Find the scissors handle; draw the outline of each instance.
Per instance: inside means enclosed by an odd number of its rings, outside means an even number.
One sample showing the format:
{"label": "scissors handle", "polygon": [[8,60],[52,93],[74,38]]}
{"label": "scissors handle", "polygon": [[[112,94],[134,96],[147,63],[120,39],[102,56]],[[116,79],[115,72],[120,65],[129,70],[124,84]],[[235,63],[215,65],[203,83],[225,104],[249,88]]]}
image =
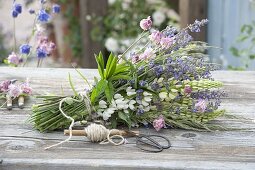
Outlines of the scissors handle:
{"label": "scissors handle", "polygon": [[[171,144],[168,138],[165,137],[160,135],[138,135],[136,139],[136,143],[137,147],[144,151],[150,152],[154,152],[154,153],[163,151],[163,149],[167,149],[171,147]],[[159,143],[159,142],[152,138],[154,137],[161,138],[165,140],[167,143],[167,145],[163,145]],[[148,146],[153,149],[148,149],[144,147],[143,148],[141,144],[147,145]]]}

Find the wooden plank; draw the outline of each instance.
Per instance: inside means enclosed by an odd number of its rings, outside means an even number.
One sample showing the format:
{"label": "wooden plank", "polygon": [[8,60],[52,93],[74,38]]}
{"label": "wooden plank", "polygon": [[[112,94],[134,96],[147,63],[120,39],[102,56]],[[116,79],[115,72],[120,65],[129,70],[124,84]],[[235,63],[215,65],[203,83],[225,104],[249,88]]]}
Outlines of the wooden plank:
{"label": "wooden plank", "polygon": [[[198,132],[176,129],[165,129],[158,133],[163,135],[169,138],[172,144],[172,148],[157,154],[142,152],[136,147],[134,138],[128,138],[128,144],[116,147],[109,145],[102,145],[91,143],[84,137],[73,137],[71,141],[51,150],[44,150],[45,147],[66,139],[61,130],[53,133],[41,133],[32,129],[31,125],[24,122],[31,112],[30,106],[37,101],[33,98],[28,99],[26,107],[22,110],[15,107],[11,112],[0,108],[0,160],[4,160],[0,164],[0,169],[87,169],[191,169],[254,169],[255,165],[255,122],[255,85],[255,72],[243,72],[217,71],[212,73],[216,80],[222,80],[226,85],[224,87],[225,91],[230,93],[228,97],[223,100],[222,108],[226,109],[228,113],[235,115],[241,115],[250,120],[236,119],[231,119],[227,117],[220,118],[213,122],[223,125],[242,128],[253,128],[254,130],[218,132]],[[78,85],[84,85],[83,81],[73,69],[50,69],[46,68],[42,69],[24,68],[2,68],[0,70],[0,81],[9,78],[25,79],[30,76],[32,87],[39,93],[51,92],[60,93],[61,84],[66,94],[72,94],[67,79],[68,72],[72,74],[74,82]],[[87,77],[90,82],[93,82],[93,77],[98,75],[96,70],[81,70]],[[141,133],[148,134],[158,134],[154,129],[140,128]]]}

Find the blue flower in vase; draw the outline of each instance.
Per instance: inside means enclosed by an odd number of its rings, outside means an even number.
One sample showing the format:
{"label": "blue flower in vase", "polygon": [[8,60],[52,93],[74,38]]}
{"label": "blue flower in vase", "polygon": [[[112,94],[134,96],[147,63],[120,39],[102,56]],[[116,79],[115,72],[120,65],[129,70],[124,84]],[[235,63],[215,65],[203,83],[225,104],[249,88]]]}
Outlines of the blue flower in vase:
{"label": "blue flower in vase", "polygon": [[20,14],[22,13],[22,6],[23,5],[14,3],[13,6],[12,13],[12,17],[15,18]]}
{"label": "blue flower in vase", "polygon": [[60,5],[56,4],[54,4],[52,8],[52,12],[55,13],[60,13]]}
{"label": "blue flower in vase", "polygon": [[20,46],[20,53],[23,54],[27,54],[27,56],[30,52],[30,50],[31,46],[27,44],[24,44]]}
{"label": "blue flower in vase", "polygon": [[50,19],[51,18],[49,14],[43,9],[42,8],[39,12],[38,16],[38,20],[41,22],[48,22]]}
{"label": "blue flower in vase", "polygon": [[39,48],[41,47],[37,48],[36,52],[37,54],[37,56],[39,59],[47,57],[48,53],[47,52],[44,48]]}

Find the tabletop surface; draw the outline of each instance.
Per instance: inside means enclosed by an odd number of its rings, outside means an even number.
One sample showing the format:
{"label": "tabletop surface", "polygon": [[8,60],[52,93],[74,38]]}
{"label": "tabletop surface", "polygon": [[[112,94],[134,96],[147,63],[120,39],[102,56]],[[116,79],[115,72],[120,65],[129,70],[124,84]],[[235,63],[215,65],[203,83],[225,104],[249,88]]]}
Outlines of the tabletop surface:
{"label": "tabletop surface", "polygon": [[[17,169],[21,170],[30,169],[109,169],[200,169],[255,169],[255,73],[250,71],[245,72],[223,71],[212,72],[215,79],[224,82],[224,90],[228,93],[228,97],[224,99],[221,107],[227,110],[227,113],[244,117],[242,118],[234,118],[222,117],[217,119],[214,123],[226,125],[230,127],[247,128],[253,128],[254,130],[214,132],[199,132],[176,129],[164,129],[157,133],[168,137],[172,144],[171,148],[160,153],[149,153],[143,152],[136,147],[134,139],[130,138],[127,144],[119,146],[106,145],[102,145],[91,143],[84,137],[73,137],[71,141],[51,150],[44,150],[45,147],[56,143],[66,138],[61,131],[50,133],[41,133],[32,129],[31,125],[25,122],[31,112],[31,105],[37,101],[32,97],[29,98],[24,109],[15,108],[9,111],[4,108],[0,108],[0,169]],[[0,67],[0,80],[11,79],[25,80],[28,77],[34,90],[34,94],[38,94],[53,93],[60,94],[63,88],[65,94],[72,94],[67,78],[69,72],[73,77],[73,82],[80,87],[84,85],[83,81],[73,69],[31,68],[10,68]],[[81,72],[92,82],[94,76],[97,76],[97,70],[82,69]],[[157,134],[154,129],[139,128],[141,132],[147,134]]]}

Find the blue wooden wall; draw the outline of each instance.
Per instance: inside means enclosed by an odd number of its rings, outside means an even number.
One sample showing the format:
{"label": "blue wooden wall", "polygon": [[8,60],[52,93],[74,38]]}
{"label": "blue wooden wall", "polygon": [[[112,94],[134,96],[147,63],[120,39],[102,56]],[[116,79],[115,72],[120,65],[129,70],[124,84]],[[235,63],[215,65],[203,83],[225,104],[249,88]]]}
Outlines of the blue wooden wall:
{"label": "blue wooden wall", "polygon": [[[252,19],[255,21],[255,0],[208,0],[208,16],[209,22],[207,34],[207,40],[210,45],[216,46],[222,48],[221,50],[213,49],[209,49],[209,53],[213,62],[221,63],[223,66],[223,68],[227,68],[228,65],[239,66],[241,62],[240,59],[233,57],[230,51],[230,47],[237,44],[235,41],[237,36],[240,34],[240,29],[243,24],[251,23]],[[255,69],[254,61],[250,69]]]}

